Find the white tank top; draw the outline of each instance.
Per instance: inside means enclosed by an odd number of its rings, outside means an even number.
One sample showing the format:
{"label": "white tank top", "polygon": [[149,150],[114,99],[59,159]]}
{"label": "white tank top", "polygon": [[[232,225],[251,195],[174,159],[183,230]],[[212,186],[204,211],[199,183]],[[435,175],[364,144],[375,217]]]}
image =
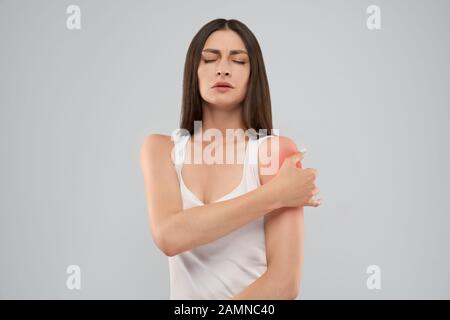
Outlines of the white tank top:
{"label": "white tank top", "polygon": [[[170,299],[230,299],[261,276],[266,271],[267,267],[265,244],[264,216],[259,218],[212,242],[202,245],[169,258],[170,286]],[[214,203],[230,199],[251,191],[260,186],[258,170],[258,147],[260,142],[269,136],[258,139],[252,135],[247,142],[245,158],[243,166],[243,175],[240,184],[232,191],[214,202]],[[177,133],[173,136],[174,142],[174,153],[175,166],[179,182],[183,205],[183,209],[204,205],[186,186],[181,175],[181,170],[184,160],[187,141],[192,137],[188,134]]]}

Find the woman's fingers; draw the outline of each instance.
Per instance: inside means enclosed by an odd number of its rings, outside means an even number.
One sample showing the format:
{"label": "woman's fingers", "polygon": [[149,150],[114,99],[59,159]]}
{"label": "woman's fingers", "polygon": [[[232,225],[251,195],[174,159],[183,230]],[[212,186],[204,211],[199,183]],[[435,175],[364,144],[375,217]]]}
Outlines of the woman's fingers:
{"label": "woman's fingers", "polygon": [[310,201],[306,204],[304,205],[307,206],[316,207],[320,206],[321,202],[321,200],[316,200],[318,201]]}
{"label": "woman's fingers", "polygon": [[322,199],[323,198],[319,197],[319,191],[316,187],[313,191],[313,196],[311,197],[306,205],[309,206],[317,207],[318,206],[321,204]]}
{"label": "woman's fingers", "polygon": [[300,152],[298,152],[294,154],[289,157],[288,159],[293,166],[297,165],[295,164],[297,163],[303,159],[303,154]]}

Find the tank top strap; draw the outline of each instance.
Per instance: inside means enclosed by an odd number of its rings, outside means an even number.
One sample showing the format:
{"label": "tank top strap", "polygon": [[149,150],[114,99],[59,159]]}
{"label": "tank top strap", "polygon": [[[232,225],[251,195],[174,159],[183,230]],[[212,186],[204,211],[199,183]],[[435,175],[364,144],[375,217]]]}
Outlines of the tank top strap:
{"label": "tank top strap", "polygon": [[259,175],[259,145],[260,145],[262,141],[266,140],[267,138],[274,137],[274,135],[269,135],[259,138],[255,137],[251,137],[249,143],[252,143],[248,146],[250,147],[249,158],[249,169],[251,170],[255,180],[257,182],[257,186],[261,186]]}
{"label": "tank top strap", "polygon": [[252,136],[250,136],[249,139],[248,144],[249,142],[248,151],[248,156],[247,163],[250,167],[254,166],[258,164],[258,142],[256,137]]}
{"label": "tank top strap", "polygon": [[174,145],[173,153],[173,158],[175,162],[174,165],[178,176],[180,179],[181,169],[185,159],[185,148],[186,144],[190,137],[189,133],[187,132],[183,132],[182,129],[177,129],[171,136],[172,141],[173,139]]}

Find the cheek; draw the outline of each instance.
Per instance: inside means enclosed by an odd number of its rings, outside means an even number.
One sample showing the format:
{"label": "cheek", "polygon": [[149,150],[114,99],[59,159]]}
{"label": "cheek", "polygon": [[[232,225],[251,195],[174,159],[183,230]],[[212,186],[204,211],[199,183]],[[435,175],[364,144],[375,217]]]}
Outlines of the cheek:
{"label": "cheek", "polygon": [[248,82],[249,78],[250,72],[249,68],[239,68],[241,69],[237,70],[238,74],[237,74],[242,84],[246,84]]}
{"label": "cheek", "polygon": [[207,81],[206,80],[206,73],[204,69],[205,68],[199,67],[198,70],[197,74],[198,78],[199,85],[200,89],[202,89]]}
{"label": "cheek", "polygon": [[199,67],[197,71],[197,75],[200,83],[201,80],[202,82],[204,72],[202,68],[203,67]]}
{"label": "cheek", "polygon": [[242,89],[240,90],[246,91],[248,85],[249,79],[249,70],[241,70],[239,73],[239,81],[240,85],[238,86]]}

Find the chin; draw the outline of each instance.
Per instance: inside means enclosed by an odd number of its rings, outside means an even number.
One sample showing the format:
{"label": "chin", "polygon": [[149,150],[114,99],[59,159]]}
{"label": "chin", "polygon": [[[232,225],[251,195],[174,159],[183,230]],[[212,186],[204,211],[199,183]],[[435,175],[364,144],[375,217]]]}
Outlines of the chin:
{"label": "chin", "polygon": [[213,98],[208,100],[208,103],[213,106],[217,107],[221,109],[226,109],[236,104],[236,103],[235,99],[233,99],[222,97],[213,97]]}

